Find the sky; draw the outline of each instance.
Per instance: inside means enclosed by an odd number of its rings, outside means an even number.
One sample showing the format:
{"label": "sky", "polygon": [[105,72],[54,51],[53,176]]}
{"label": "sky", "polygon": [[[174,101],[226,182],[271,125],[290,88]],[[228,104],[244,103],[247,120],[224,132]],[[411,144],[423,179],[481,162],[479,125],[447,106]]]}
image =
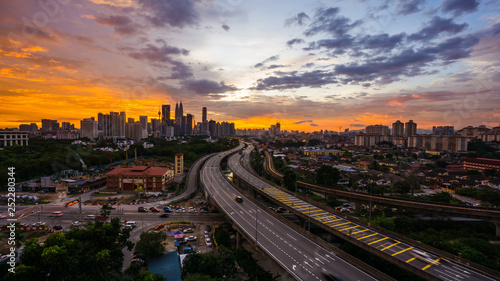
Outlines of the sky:
{"label": "sky", "polygon": [[80,126],[80,120],[102,113],[126,111],[127,116],[137,119],[141,115],[157,118],[161,104],[170,104],[173,110],[176,103],[182,101],[185,113],[191,113],[200,122],[202,107],[208,107],[208,119],[235,122],[237,128],[266,128],[279,121],[283,130],[317,131],[322,130],[358,130],[373,124],[390,125],[397,120],[414,120],[422,130],[449,124],[457,129],[470,125],[500,126],[500,2],[495,0],[387,0],[383,1],[355,0],[322,1],[258,0],[113,0],[0,0],[0,128],[9,128],[31,123],[41,124],[41,119],[54,119]]}

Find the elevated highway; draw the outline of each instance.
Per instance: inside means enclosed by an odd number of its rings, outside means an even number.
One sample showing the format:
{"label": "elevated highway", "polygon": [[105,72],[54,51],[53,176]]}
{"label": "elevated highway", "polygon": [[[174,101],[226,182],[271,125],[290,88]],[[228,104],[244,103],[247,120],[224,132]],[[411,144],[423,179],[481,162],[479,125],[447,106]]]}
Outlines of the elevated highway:
{"label": "elevated highway", "polygon": [[[207,196],[217,204],[243,233],[292,275],[296,280],[325,280],[321,273],[323,269],[334,272],[347,280],[378,280],[337,256],[296,231],[270,214],[235,189],[223,175],[220,168],[221,160],[231,153],[244,146],[241,146],[230,151],[222,153],[207,160],[201,171],[201,183],[206,190]],[[235,201],[236,195],[244,198],[242,202]],[[388,276],[385,280],[392,280]]]}
{"label": "elevated highway", "polygon": [[392,236],[360,222],[351,220],[327,208],[322,208],[308,200],[299,199],[286,191],[276,187],[247,170],[249,166],[249,153],[252,149],[251,145],[246,149],[243,157],[236,155],[231,156],[228,161],[228,167],[233,171],[235,180],[241,184],[254,188],[255,192],[286,208],[301,218],[314,223],[323,229],[361,248],[427,280],[495,280],[500,277],[500,273],[481,267],[481,270],[473,269],[464,264],[455,262],[453,256],[411,240],[398,236]]}
{"label": "elevated highway", "polygon": [[[413,210],[421,212],[433,214],[454,216],[468,218],[479,219],[492,222],[496,225],[496,235],[500,237],[500,209],[450,205],[452,204],[443,204],[410,200],[399,199],[356,192],[341,190],[301,181],[297,181],[297,187],[317,192],[323,194],[330,194],[356,202],[367,202],[371,201],[373,203],[400,209]],[[266,172],[272,177],[282,182],[284,176],[276,170],[271,155],[266,151],[264,151],[265,157],[264,163]]]}

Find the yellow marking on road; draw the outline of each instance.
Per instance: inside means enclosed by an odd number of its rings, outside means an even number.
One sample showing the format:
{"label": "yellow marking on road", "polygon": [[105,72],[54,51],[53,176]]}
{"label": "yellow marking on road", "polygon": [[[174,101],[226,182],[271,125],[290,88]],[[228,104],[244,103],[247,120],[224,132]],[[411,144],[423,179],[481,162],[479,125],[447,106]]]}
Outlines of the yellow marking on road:
{"label": "yellow marking on road", "polygon": [[403,250],[399,252],[393,254],[390,256],[395,256],[399,254],[409,250],[412,249],[413,249],[413,247],[409,247],[409,248]]}
{"label": "yellow marking on road", "polygon": [[299,208],[293,208],[300,211],[301,211],[309,209],[308,207],[303,207]]}
{"label": "yellow marking on road", "polygon": [[367,231],[370,229],[366,229],[352,233],[353,234],[355,234]]}
{"label": "yellow marking on road", "polygon": [[349,227],[342,229],[338,230],[341,231],[347,230],[359,227],[358,225],[350,227]]}
{"label": "yellow marking on road", "polygon": [[415,257],[412,258],[406,261],[406,263],[408,263],[416,259]]}
{"label": "yellow marking on road", "polygon": [[439,262],[440,258],[437,259],[433,261],[433,262],[422,268],[422,270],[426,270],[427,269],[433,265],[435,265],[439,264]]}
{"label": "yellow marking on road", "polygon": [[328,214],[327,212],[323,212],[325,211],[320,209],[318,210],[311,211],[311,213],[317,212],[319,211],[320,213],[313,214],[310,216],[316,216],[323,215],[323,216]]}
{"label": "yellow marking on road", "polygon": [[368,245],[369,245],[382,241],[386,239],[388,239],[388,237],[383,237],[385,238],[379,239],[379,240],[368,243]]}
{"label": "yellow marking on road", "polygon": [[326,225],[328,223],[338,221],[343,219],[341,218],[337,219],[336,219],[324,222]]}
{"label": "yellow marking on road", "polygon": [[373,236],[379,234],[377,233],[372,233],[374,234],[367,235],[363,237],[357,239],[359,240]]}
{"label": "yellow marking on road", "polygon": [[350,222],[346,222],[344,223],[337,224],[335,225],[331,225],[331,227],[335,227],[347,224],[351,223]]}
{"label": "yellow marking on road", "polygon": [[383,251],[396,245],[400,243],[398,240],[397,243],[392,244],[380,250]]}

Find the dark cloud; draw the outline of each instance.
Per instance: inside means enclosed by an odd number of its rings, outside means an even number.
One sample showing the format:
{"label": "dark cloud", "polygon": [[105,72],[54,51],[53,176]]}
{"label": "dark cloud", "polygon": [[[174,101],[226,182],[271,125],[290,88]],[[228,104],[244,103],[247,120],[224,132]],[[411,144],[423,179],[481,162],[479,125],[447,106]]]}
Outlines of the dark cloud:
{"label": "dark cloud", "polygon": [[453,19],[449,18],[449,19],[438,17],[440,16],[435,16],[429,23],[426,27],[415,33],[410,35],[408,38],[410,40],[420,40],[427,41],[437,37],[442,33],[452,34],[456,34],[464,30],[467,26],[469,25],[465,23],[461,24],[457,24],[453,22]]}
{"label": "dark cloud", "polygon": [[305,120],[301,121],[298,121],[291,124],[297,124],[308,123],[313,122],[313,120]]}
{"label": "dark cloud", "polygon": [[220,94],[224,93],[238,90],[238,88],[233,85],[227,85],[222,81],[218,83],[218,82],[206,79],[189,79],[182,82],[183,87],[187,90],[193,92],[198,95]]}
{"label": "dark cloud", "polygon": [[299,88],[304,87],[320,87],[328,84],[337,83],[337,81],[332,73],[319,70],[315,70],[315,71],[299,73],[295,71],[289,73],[283,72],[275,72],[276,76],[272,76],[262,79],[257,80],[257,85],[249,89],[256,90],[282,90]]}
{"label": "dark cloud", "polygon": [[157,27],[163,27],[167,26],[182,28],[191,25],[196,25],[199,19],[199,15],[195,8],[195,0],[171,0],[167,1],[147,0],[137,0],[143,10],[146,12],[145,16],[148,21]]}
{"label": "dark cloud", "polygon": [[294,45],[295,44],[302,43],[306,42],[302,39],[298,38],[293,38],[295,39],[292,39],[286,42],[287,45],[290,46]]}
{"label": "dark cloud", "polygon": [[274,55],[276,56],[272,56],[268,58],[261,62],[254,65],[255,68],[259,68],[263,66],[267,63],[273,61],[277,61],[279,59],[279,55]]}
{"label": "dark cloud", "polygon": [[308,68],[315,66],[315,63],[314,62],[310,62],[310,63],[305,64],[301,67]]}
{"label": "dark cloud", "polygon": [[377,49],[377,51],[390,51],[393,49],[403,41],[405,37],[404,33],[397,34],[391,36],[385,33],[384,34],[374,35],[367,35],[362,37],[358,40],[357,45],[367,49]]}
{"label": "dark cloud", "polygon": [[298,14],[295,17],[287,19],[285,22],[285,26],[290,26],[291,24],[295,24],[302,25],[306,22],[305,21],[310,19],[308,15],[306,13],[302,12]]}
{"label": "dark cloud", "polygon": [[422,6],[425,4],[425,0],[400,0],[398,4],[398,14],[403,15],[407,15],[415,13],[420,11]]}
{"label": "dark cloud", "polygon": [[[129,56],[135,59],[143,60],[147,60],[153,62],[159,62],[157,61],[166,62],[170,62],[171,60],[170,55],[188,55],[189,51],[188,50],[175,47],[164,44],[160,47],[156,46],[152,44],[147,44],[146,47],[142,48],[138,50],[128,52]],[[131,50],[128,48],[120,48],[125,51]]]}
{"label": "dark cloud", "polygon": [[267,69],[272,69],[284,67],[287,67],[287,65],[279,65],[273,64],[269,66],[268,65]]}
{"label": "dark cloud", "polygon": [[230,29],[230,27],[228,25],[224,24],[223,23],[222,27],[225,31],[229,31]]}
{"label": "dark cloud", "polygon": [[136,33],[138,29],[138,25],[132,21],[129,17],[120,15],[100,15],[102,16],[97,16],[95,19],[96,22],[102,25],[113,26],[118,34],[128,35]]}
{"label": "dark cloud", "polygon": [[318,125],[314,123],[310,123],[309,125],[314,127],[318,126]]}
{"label": "dark cloud", "polygon": [[447,40],[433,47],[424,48],[423,52],[425,52],[437,55],[441,60],[448,61],[455,60],[469,57],[472,51],[471,47],[479,43],[479,38],[471,35],[464,37],[454,37]]}
{"label": "dark cloud", "polygon": [[441,8],[443,12],[446,12],[453,13],[454,16],[459,16],[464,13],[469,13],[473,12],[477,10],[479,4],[479,0],[446,0],[442,3]]}
{"label": "dark cloud", "polygon": [[366,125],[362,124],[351,124],[348,126],[353,127],[366,127]]}
{"label": "dark cloud", "polygon": [[317,10],[309,27],[304,33],[307,36],[311,36],[317,34],[321,32],[327,33],[335,37],[342,37],[349,31],[360,24],[362,23],[359,20],[352,23],[350,19],[338,15],[340,10],[337,6],[336,8],[321,8]]}

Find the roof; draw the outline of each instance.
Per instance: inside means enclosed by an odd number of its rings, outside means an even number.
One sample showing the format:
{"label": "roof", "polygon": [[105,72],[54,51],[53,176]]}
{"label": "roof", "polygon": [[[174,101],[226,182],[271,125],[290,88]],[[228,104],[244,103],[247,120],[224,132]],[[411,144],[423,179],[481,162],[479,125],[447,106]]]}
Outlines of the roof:
{"label": "roof", "polygon": [[181,156],[185,154],[182,153],[176,153],[175,156]]}
{"label": "roof", "polygon": [[467,158],[463,161],[465,162],[478,163],[483,164],[496,165],[500,166],[500,160],[495,159],[479,158]]}
{"label": "roof", "polygon": [[168,168],[152,168],[145,166],[137,166],[133,168],[116,168],[106,174],[107,176],[114,175],[135,176],[162,176],[166,174],[169,170]]}
{"label": "roof", "polygon": [[181,276],[181,267],[179,258],[177,252],[173,251],[154,259],[151,259],[148,264],[148,271],[154,274],[159,274],[166,278],[170,281],[182,281]]}

